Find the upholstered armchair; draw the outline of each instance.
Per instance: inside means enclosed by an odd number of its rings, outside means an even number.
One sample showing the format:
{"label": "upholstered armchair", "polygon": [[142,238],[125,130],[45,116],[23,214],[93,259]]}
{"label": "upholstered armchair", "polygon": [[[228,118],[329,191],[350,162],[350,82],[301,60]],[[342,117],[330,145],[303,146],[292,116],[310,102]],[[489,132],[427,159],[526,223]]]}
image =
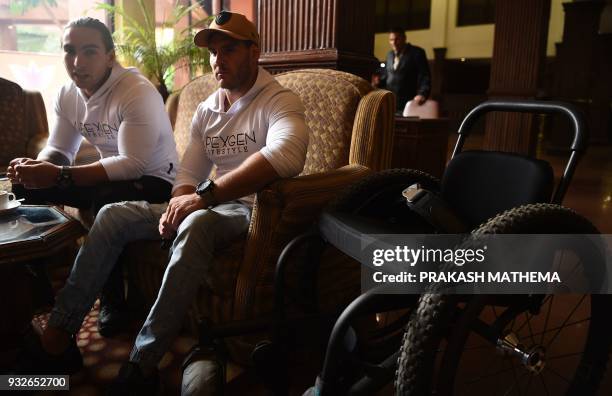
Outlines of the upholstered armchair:
{"label": "upholstered armchair", "polygon": [[6,79],[0,78],[0,166],[5,168],[12,159],[25,156],[35,158],[39,151],[43,148],[48,136],[48,127],[44,102],[39,92],[24,91],[19,85]]}
{"label": "upholstered armchair", "polygon": [[[205,317],[216,323],[266,317],[271,314],[275,263],[281,250],[288,241],[311,226],[322,208],[339,192],[371,172],[389,167],[393,140],[393,127],[394,97],[389,91],[373,89],[368,82],[351,74],[327,69],[309,69],[287,72],[275,76],[279,82],[299,95],[306,109],[306,120],[311,130],[311,134],[304,171],[297,177],[277,181],[258,193],[247,235],[216,254],[214,278],[203,284],[191,310],[188,326],[194,331],[197,318]],[[167,262],[167,253],[160,250],[159,241],[139,241],[128,246],[122,257],[123,262],[128,266],[131,282],[143,295],[147,303],[152,303],[156,297]],[[183,153],[188,142],[191,118],[198,104],[217,88],[213,75],[206,75],[191,82],[183,89],[178,98],[170,98],[170,115],[176,109],[175,133],[179,154]],[[321,302],[337,304],[344,297],[348,302],[359,290],[359,276],[347,287],[342,286],[348,283],[342,273],[343,267],[320,268],[321,276],[317,286]],[[234,359],[242,361],[252,346],[244,339],[235,340],[232,350]],[[351,295],[342,296],[350,289]]]}

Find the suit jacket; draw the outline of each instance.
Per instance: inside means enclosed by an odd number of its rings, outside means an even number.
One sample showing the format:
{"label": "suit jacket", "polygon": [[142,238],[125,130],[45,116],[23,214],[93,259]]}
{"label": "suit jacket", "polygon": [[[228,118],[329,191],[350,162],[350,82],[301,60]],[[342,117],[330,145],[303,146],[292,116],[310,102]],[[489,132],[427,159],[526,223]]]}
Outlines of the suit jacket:
{"label": "suit jacket", "polygon": [[401,54],[399,63],[396,70],[393,69],[394,57],[394,52],[390,50],[387,55],[385,71],[383,75],[384,86],[389,90],[395,93],[397,97],[397,111],[402,111],[408,101],[412,99],[418,94],[428,97],[431,89],[431,80],[429,67],[425,52],[422,48],[407,43]]}

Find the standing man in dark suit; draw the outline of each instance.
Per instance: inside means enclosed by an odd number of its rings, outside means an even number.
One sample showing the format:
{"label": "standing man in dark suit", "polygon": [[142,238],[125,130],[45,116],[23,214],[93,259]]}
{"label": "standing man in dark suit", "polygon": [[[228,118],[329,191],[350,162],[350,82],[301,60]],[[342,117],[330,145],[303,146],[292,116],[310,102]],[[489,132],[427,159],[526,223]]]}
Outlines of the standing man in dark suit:
{"label": "standing man in dark suit", "polygon": [[413,100],[420,105],[426,101],[429,95],[431,87],[431,78],[428,63],[425,52],[422,48],[412,45],[406,42],[406,36],[404,30],[396,27],[391,29],[389,36],[389,40],[392,50],[388,54],[386,59],[385,72],[382,77],[382,82],[385,88],[395,93],[397,97],[396,108],[396,112],[402,113],[405,106],[408,101]]}

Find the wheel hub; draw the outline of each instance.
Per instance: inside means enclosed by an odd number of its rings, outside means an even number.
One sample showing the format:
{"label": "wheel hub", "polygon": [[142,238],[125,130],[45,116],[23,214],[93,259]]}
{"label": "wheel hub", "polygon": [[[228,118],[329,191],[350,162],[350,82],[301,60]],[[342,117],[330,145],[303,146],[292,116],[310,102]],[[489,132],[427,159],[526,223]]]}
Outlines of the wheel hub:
{"label": "wheel hub", "polygon": [[508,354],[519,358],[524,366],[530,371],[535,374],[539,374],[545,367],[545,348],[540,345],[536,345],[528,349],[521,343],[518,337],[515,333],[509,332],[502,338],[498,339],[497,344],[498,349]]}

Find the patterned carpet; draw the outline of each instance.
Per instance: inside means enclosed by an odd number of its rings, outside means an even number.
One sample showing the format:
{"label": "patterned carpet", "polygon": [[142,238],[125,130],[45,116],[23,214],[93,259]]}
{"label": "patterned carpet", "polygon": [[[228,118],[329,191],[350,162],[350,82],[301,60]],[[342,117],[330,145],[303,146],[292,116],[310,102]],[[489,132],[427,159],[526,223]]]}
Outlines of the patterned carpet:
{"label": "patterned carpet", "polygon": [[[105,395],[107,388],[116,376],[122,363],[127,360],[135,338],[145,318],[145,314],[134,314],[133,319],[129,325],[128,331],[113,338],[104,338],[97,332],[97,321],[99,309],[99,301],[96,302],[86,317],[77,335],[77,344],[83,356],[84,368],[70,378],[70,390],[60,394],[90,396]],[[163,395],[180,395],[181,391],[182,371],[181,366],[185,357],[197,340],[185,334],[177,338],[168,352],[164,356],[159,366]],[[224,394],[231,395],[268,396],[269,392],[252,370],[248,370],[228,361]],[[321,351],[307,349],[312,356],[300,362],[293,362],[290,376],[292,385],[290,391],[290,396],[299,396],[313,384],[322,362]],[[56,294],[64,285],[71,268],[65,261],[72,262],[76,250],[48,262],[47,269],[53,290]],[[46,326],[51,306],[39,310],[33,321],[34,327],[41,331]],[[48,395],[53,393],[45,392],[39,395]]]}
{"label": "patterned carpet", "polygon": [[[104,395],[107,387],[117,374],[121,365],[128,357],[137,333],[144,319],[143,317],[134,319],[130,324],[129,331],[111,339],[102,337],[97,330],[97,322],[99,302],[98,300],[85,319],[77,336],[77,344],[84,358],[84,368],[70,378],[70,391],[61,394],[91,396]],[[165,395],[179,395],[181,386],[181,365],[184,358],[195,342],[193,338],[182,336],[175,341],[171,349],[163,358],[160,365],[160,374]],[[61,288],[68,273],[69,269],[61,266],[50,271],[53,288],[57,290]],[[49,315],[48,311],[35,316],[33,323],[41,328],[45,328]]]}
{"label": "patterned carpet", "polygon": [[[84,364],[83,370],[71,377],[69,395],[104,395],[106,388],[115,377],[122,363],[127,359],[137,332],[142,321],[135,321],[130,328],[129,333],[120,335],[111,339],[102,338],[97,330],[98,301],[85,319],[77,337],[77,344],[83,356]],[[175,342],[170,350],[164,357],[160,365],[160,370],[165,395],[179,395],[181,383],[181,365],[184,357],[196,341],[190,337],[179,337]],[[36,315],[34,322],[43,328],[46,324],[49,314]]]}

